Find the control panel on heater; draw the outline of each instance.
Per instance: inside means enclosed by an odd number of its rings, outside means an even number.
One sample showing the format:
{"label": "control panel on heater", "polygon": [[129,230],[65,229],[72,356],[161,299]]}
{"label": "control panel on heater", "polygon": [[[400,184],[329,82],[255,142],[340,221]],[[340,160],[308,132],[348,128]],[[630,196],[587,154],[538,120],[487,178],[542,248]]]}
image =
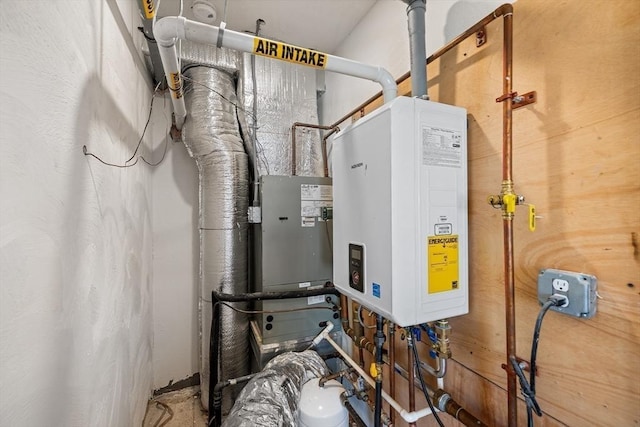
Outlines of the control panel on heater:
{"label": "control panel on heater", "polygon": [[349,277],[348,279],[350,287],[364,294],[365,273],[364,268],[364,246],[356,244],[349,244]]}
{"label": "control panel on heater", "polygon": [[334,284],[343,292],[366,307],[379,313],[401,326],[408,326],[468,313],[467,153],[466,111],[461,108],[414,98],[398,97],[346,128],[336,136],[333,148],[334,233],[333,238]]}

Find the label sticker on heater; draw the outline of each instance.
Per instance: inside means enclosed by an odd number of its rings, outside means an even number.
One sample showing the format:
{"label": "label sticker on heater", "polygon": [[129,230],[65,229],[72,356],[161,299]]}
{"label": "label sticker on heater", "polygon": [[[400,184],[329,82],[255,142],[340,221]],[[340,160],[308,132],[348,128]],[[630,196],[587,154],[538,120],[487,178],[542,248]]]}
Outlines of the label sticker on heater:
{"label": "label sticker on heater", "polygon": [[372,282],[372,292],[374,297],[381,298],[381,288],[379,284],[374,282],[373,284]]}
{"label": "label sticker on heater", "polygon": [[314,296],[308,297],[308,305],[312,305],[321,303],[325,302],[325,297],[321,295],[317,296]]}
{"label": "label sticker on heater", "polygon": [[462,165],[462,133],[454,130],[424,126],[422,129],[422,164],[426,166],[439,166],[460,168]]}
{"label": "label sticker on heater", "polygon": [[315,200],[332,201],[332,186],[330,185],[301,184],[301,200]]}
{"label": "label sticker on heater", "polygon": [[333,207],[333,201],[309,200],[301,200],[301,216],[306,217],[322,217],[322,207]]}
{"label": "label sticker on heater", "polygon": [[315,226],[315,220],[312,224],[304,225],[304,218],[318,218],[319,221],[322,216],[322,208],[333,206],[332,195],[332,185],[301,184],[300,189],[301,213],[301,217],[303,217],[303,227],[310,227]]}
{"label": "label sticker on heater", "polygon": [[448,236],[429,236],[427,240],[427,269],[428,273],[427,284],[427,289],[429,294],[454,290],[459,288],[458,242],[458,235],[452,235]]}
{"label": "label sticker on heater", "polygon": [[442,223],[438,224],[435,224],[434,229],[434,234],[438,236],[443,235],[451,235],[452,233],[452,224],[450,223]]}
{"label": "label sticker on heater", "polygon": [[302,217],[301,220],[301,226],[304,227],[315,227],[315,217]]}

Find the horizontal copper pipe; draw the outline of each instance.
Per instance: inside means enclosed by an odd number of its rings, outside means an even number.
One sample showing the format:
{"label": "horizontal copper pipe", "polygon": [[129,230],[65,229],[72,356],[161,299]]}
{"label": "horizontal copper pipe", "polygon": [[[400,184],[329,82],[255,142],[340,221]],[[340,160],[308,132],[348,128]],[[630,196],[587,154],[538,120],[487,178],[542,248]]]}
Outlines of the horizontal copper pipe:
{"label": "horizontal copper pipe", "polygon": [[[428,57],[426,63],[427,65],[439,58],[466,39],[471,36],[496,19],[508,13],[512,13],[513,9],[512,4],[503,4],[479,21],[474,25]],[[382,96],[382,92],[380,91],[339,119],[330,127],[337,127],[337,126],[365,108],[370,104]],[[398,85],[402,83],[410,77],[410,71],[397,78],[396,82]]]}

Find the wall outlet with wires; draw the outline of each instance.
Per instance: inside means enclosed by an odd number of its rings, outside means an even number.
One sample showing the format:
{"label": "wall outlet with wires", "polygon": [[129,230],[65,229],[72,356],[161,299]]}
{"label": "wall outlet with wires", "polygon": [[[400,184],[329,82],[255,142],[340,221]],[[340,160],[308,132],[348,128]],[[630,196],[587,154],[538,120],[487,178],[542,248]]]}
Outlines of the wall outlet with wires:
{"label": "wall outlet with wires", "polygon": [[546,269],[540,271],[538,278],[538,299],[540,304],[544,304],[551,295],[555,295],[566,298],[566,302],[560,306],[552,306],[551,310],[577,317],[586,319],[591,318],[595,315],[597,307],[597,278],[593,275],[553,269]]}

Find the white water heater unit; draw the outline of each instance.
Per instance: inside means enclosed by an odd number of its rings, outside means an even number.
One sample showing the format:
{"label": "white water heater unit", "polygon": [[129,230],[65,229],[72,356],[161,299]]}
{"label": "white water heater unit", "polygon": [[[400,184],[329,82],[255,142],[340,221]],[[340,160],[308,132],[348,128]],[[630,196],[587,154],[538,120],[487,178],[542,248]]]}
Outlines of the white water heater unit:
{"label": "white water heater unit", "polygon": [[467,141],[467,121],[465,109],[415,98],[398,97],[346,128],[335,137],[333,148],[334,231],[333,238],[334,282],[341,292],[403,327],[468,313]]}

